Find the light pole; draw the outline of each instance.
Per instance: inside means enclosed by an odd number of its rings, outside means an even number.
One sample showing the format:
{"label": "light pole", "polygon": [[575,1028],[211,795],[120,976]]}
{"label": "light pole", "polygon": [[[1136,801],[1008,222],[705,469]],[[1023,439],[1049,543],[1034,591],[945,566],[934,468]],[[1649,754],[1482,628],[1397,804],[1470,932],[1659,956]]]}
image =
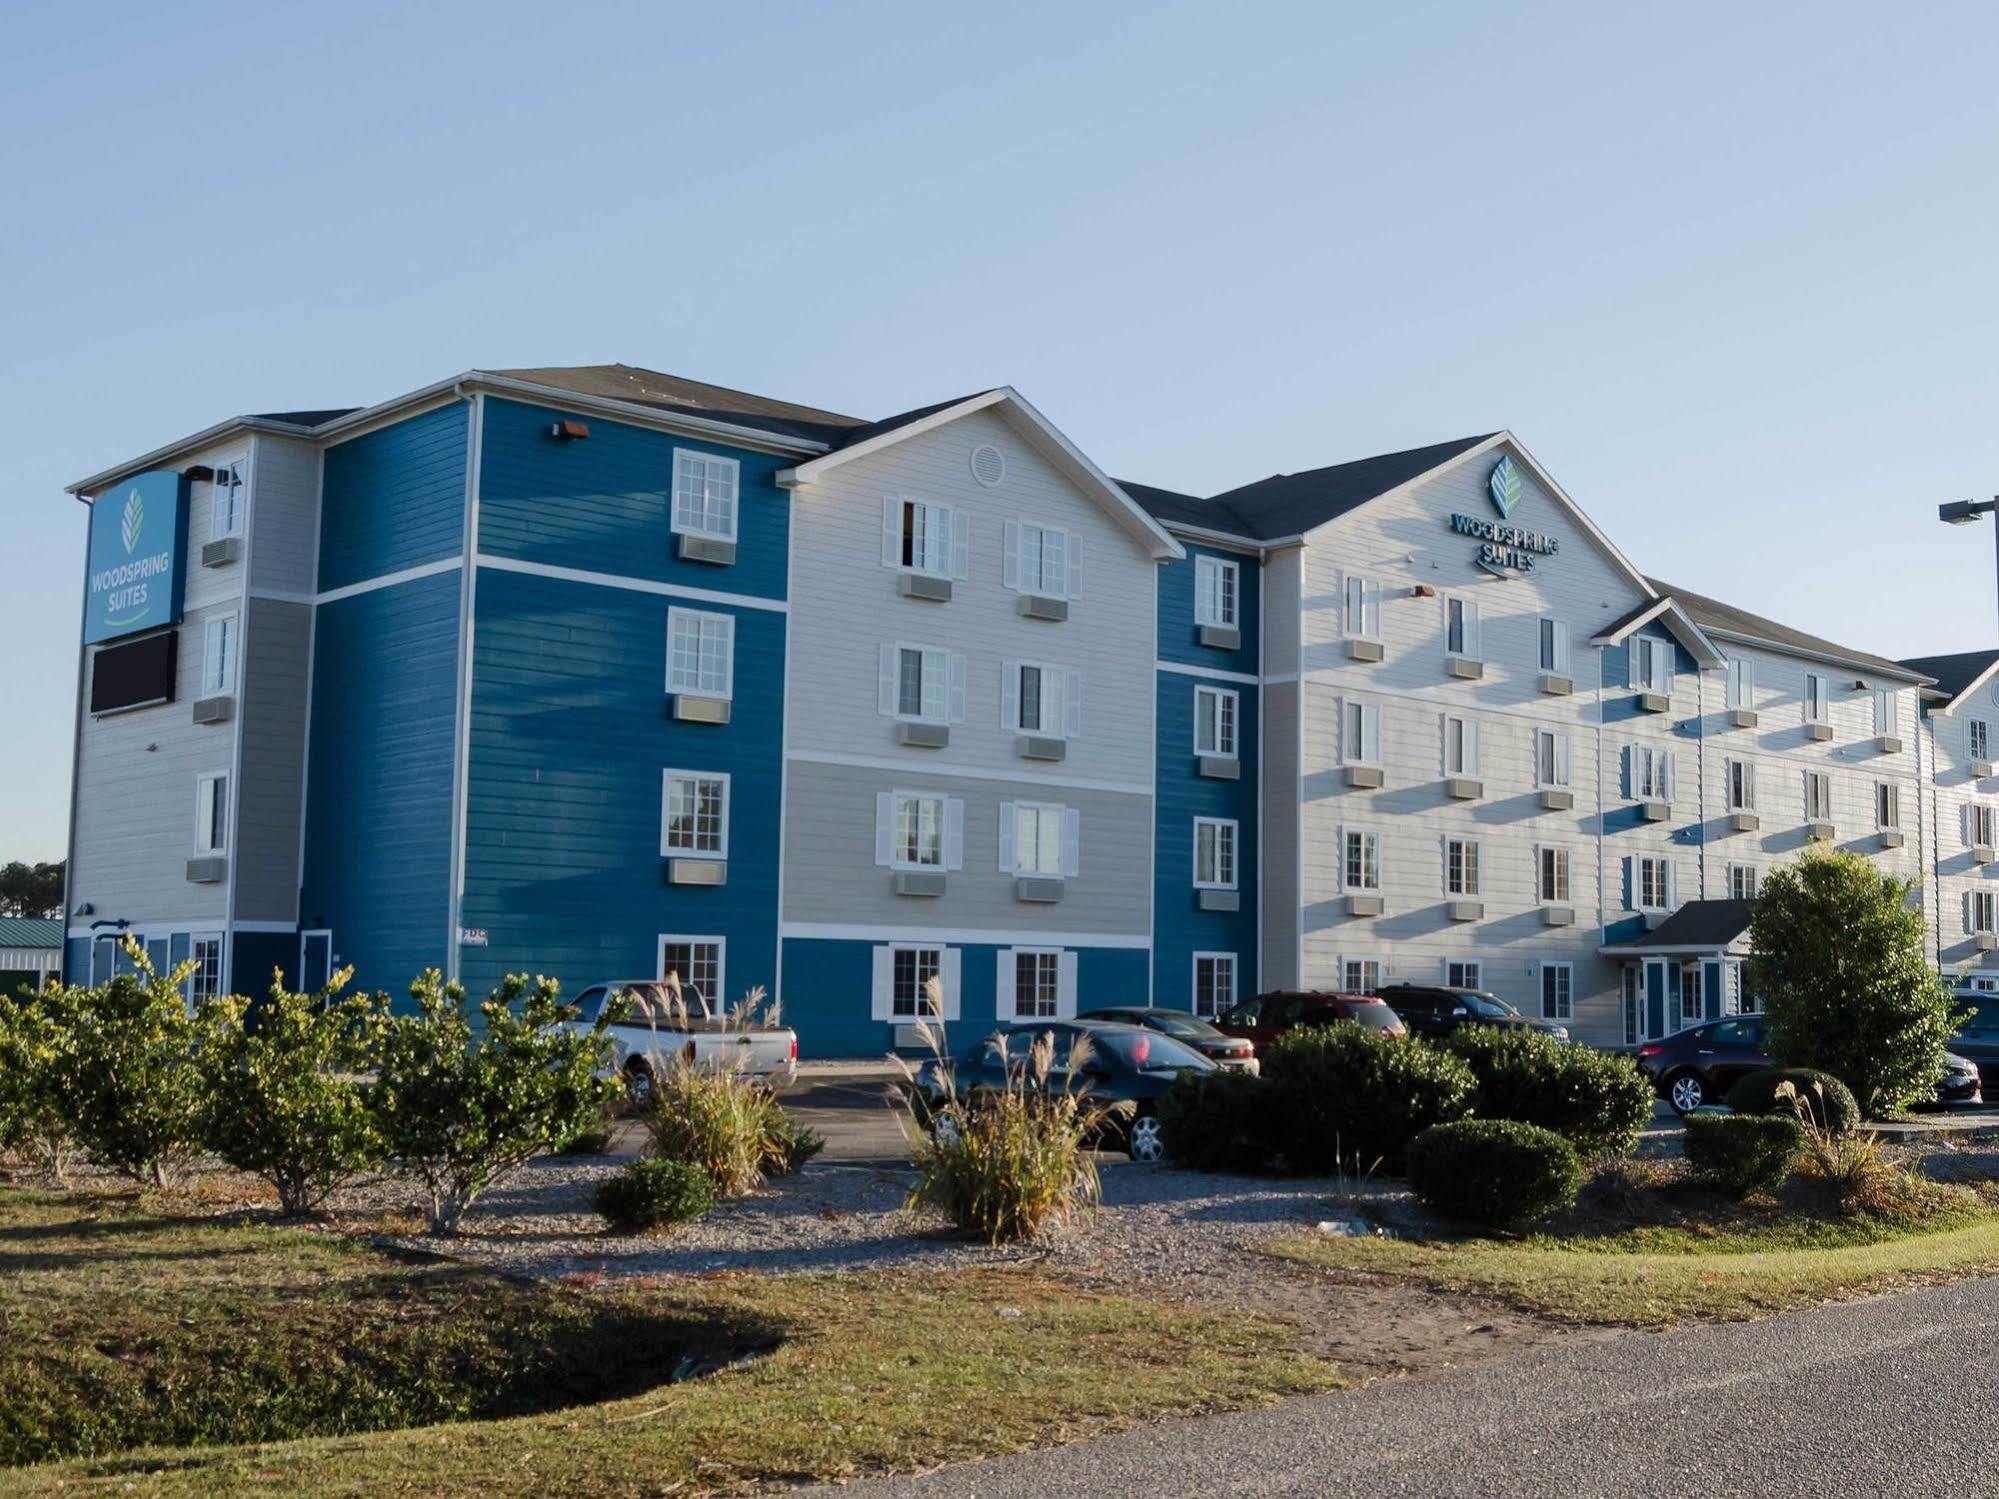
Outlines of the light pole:
{"label": "light pole", "polygon": [[[1964,525],[1973,523],[1982,516],[1999,512],[1999,496],[1995,496],[1991,501],[1964,500],[1944,503],[1939,506],[1939,519],[1948,524]],[[1999,572],[1999,521],[1995,521],[1995,570]]]}

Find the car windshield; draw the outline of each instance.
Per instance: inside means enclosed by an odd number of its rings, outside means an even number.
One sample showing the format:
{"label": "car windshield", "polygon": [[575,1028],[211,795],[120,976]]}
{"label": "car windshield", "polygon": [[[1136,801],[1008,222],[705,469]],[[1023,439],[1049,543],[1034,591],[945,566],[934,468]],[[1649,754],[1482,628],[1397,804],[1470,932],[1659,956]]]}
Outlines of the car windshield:
{"label": "car windshield", "polygon": [[1400,1021],[1395,1012],[1385,1003],[1354,1004],[1346,1013],[1344,1018],[1349,1018],[1366,1027],[1393,1031],[1399,1027]]}
{"label": "car windshield", "polygon": [[1959,1035],[1999,1035],[1999,996],[1981,996],[1966,1000],[1970,1012],[1959,1028]]}
{"label": "car windshield", "polygon": [[1146,1018],[1146,1023],[1178,1040],[1194,1044],[1208,1042],[1222,1038],[1222,1034],[1212,1025],[1195,1017],[1171,1012],[1150,1012]]}
{"label": "car windshield", "polygon": [[1140,1071],[1178,1070],[1185,1069],[1205,1070],[1214,1066],[1207,1058],[1168,1035],[1137,1028],[1130,1030],[1104,1030],[1091,1033],[1094,1051],[1114,1066]]}
{"label": "car windshield", "polygon": [[1517,1016],[1519,1012],[1511,1005],[1490,994],[1469,992],[1460,994],[1459,999],[1473,1014],[1483,1018],[1499,1019]]}
{"label": "car windshield", "polygon": [[[676,1004],[670,987],[662,982],[637,982],[614,987],[610,992],[624,996],[625,1012],[620,1023],[633,1025],[670,1026],[690,1018],[703,1018],[707,1012],[698,991],[690,986],[682,986],[680,1003]],[[595,1020],[594,1015],[585,1018]]]}

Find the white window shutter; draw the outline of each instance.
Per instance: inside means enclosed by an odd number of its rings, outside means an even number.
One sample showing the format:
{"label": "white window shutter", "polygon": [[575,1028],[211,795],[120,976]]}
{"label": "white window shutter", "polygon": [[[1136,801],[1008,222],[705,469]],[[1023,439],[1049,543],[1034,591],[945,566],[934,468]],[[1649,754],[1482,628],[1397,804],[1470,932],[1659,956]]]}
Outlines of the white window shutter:
{"label": "white window shutter", "polygon": [[1626,799],[1637,799],[1640,785],[1639,760],[1639,748],[1635,745],[1626,745],[1623,756],[1625,785],[1624,794]]}
{"label": "white window shutter", "polygon": [[1556,672],[1563,675],[1570,674],[1570,640],[1568,627],[1565,623],[1557,621],[1554,628],[1554,640],[1555,646],[1554,659]]}
{"label": "white window shutter", "polygon": [[1665,888],[1664,892],[1665,904],[1668,909],[1676,907],[1676,863],[1668,859],[1665,863]]}
{"label": "white window shutter", "polygon": [[949,693],[947,713],[947,721],[951,723],[963,723],[967,714],[967,662],[964,654],[953,652],[948,655],[948,669]]}
{"label": "white window shutter", "polygon": [[888,1019],[892,1017],[893,950],[887,946],[877,946],[872,949],[872,1013],[875,1019]]}
{"label": "white window shutter", "polygon": [[1007,520],[1003,526],[1002,581],[1004,587],[1017,590],[1020,586],[1020,567],[1021,527],[1017,521]]}
{"label": "white window shutter", "polygon": [[1065,702],[1066,718],[1066,733],[1069,738],[1079,737],[1082,732],[1082,679],[1080,671],[1072,670],[1067,673],[1067,689]]}
{"label": "white window shutter", "polygon": [[953,577],[959,580],[967,580],[969,573],[969,514],[961,509],[953,508],[950,512],[951,536],[951,572]]}
{"label": "white window shutter", "polygon": [[1465,725],[1465,752],[1468,774],[1473,777],[1479,776],[1481,772],[1479,733],[1479,724],[1474,720],[1467,719]]}
{"label": "white window shutter", "polygon": [[899,568],[901,556],[901,503],[893,498],[885,498],[883,504],[882,541],[882,566],[890,568]]}
{"label": "white window shutter", "polygon": [[878,866],[889,866],[893,861],[894,807],[894,796],[892,792],[879,792],[876,797],[875,861]]}
{"label": "white window shutter", "polygon": [[1001,1021],[1017,1018],[1017,970],[1015,949],[1002,947],[996,952],[995,1015]]}
{"label": "white window shutter", "polygon": [[1644,688],[1649,685],[1644,679],[1640,658],[1640,637],[1634,635],[1627,638],[1625,645],[1627,686],[1635,690]]}
{"label": "white window shutter", "polygon": [[1002,661],[1001,694],[1000,704],[1003,729],[1011,731],[1019,729],[1020,719],[1019,688],[1020,662],[1012,660]]}
{"label": "white window shutter", "polygon": [[1072,600],[1080,598],[1082,577],[1081,538],[1071,533],[1066,538],[1067,595]]}
{"label": "white window shutter", "polygon": [[946,870],[959,870],[963,868],[964,824],[964,801],[960,798],[950,797],[945,799],[944,853]]}
{"label": "white window shutter", "polygon": [[1666,800],[1670,802],[1676,798],[1676,760],[1671,751],[1666,751],[1663,758],[1664,775],[1662,789]]}
{"label": "white window shutter", "polygon": [[1381,758],[1380,739],[1380,708],[1370,704],[1363,707],[1362,713],[1363,725],[1363,745],[1365,758],[1368,764],[1378,764]]}
{"label": "white window shutter", "polygon": [[1381,585],[1377,580],[1369,579],[1363,582],[1363,614],[1362,629],[1377,634],[1381,633]]}
{"label": "white window shutter", "polygon": [[1556,764],[1559,784],[1566,786],[1571,784],[1570,742],[1566,733],[1558,733],[1555,738]]}
{"label": "white window shutter", "polygon": [[941,955],[940,974],[944,991],[943,1018],[949,1022],[960,1019],[960,1006],[962,967],[962,950],[957,948],[945,948]]}
{"label": "white window shutter", "polygon": [[1074,951],[1063,951],[1058,958],[1058,1018],[1073,1018],[1077,1012],[1077,978],[1078,956]]}
{"label": "white window shutter", "polygon": [[898,690],[898,648],[891,644],[883,644],[879,649],[878,711],[881,716],[894,716],[897,710]]}
{"label": "white window shutter", "polygon": [[1005,801],[999,805],[998,845],[998,867],[1001,873],[1014,874],[1017,868],[1017,811],[1015,802]]}
{"label": "white window shutter", "polygon": [[1065,878],[1076,878],[1080,871],[1080,810],[1066,807],[1063,811],[1062,832],[1062,867]]}
{"label": "white window shutter", "polygon": [[1476,604],[1467,603],[1465,607],[1465,649],[1467,656],[1473,659],[1482,659],[1480,632],[1480,612]]}

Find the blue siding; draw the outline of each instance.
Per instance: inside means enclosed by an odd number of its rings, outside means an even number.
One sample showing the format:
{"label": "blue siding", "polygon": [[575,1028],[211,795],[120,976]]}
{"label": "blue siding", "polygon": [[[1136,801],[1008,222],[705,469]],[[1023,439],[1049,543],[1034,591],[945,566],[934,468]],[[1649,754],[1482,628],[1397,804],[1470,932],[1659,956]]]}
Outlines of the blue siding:
{"label": "blue siding", "polygon": [[317,609],[302,918],[308,928],[330,928],[339,962],[357,966],[356,984],[401,995],[422,968],[445,965],[446,952],[460,576],[454,571],[354,596]]}
{"label": "blue siding", "polygon": [[[796,460],[663,434],[592,416],[587,440],[557,442],[547,432],[566,413],[489,398],[485,406],[480,492],[479,546],[485,552],[520,560],[770,598],[785,595],[790,497],[774,483],[776,473]],[[740,465],[737,560],[726,566],[678,559],[670,521],[673,452],[677,447],[736,459]]]}
{"label": "blue siding", "polygon": [[[486,569],[478,577],[463,925],[487,930],[491,945],[461,952],[461,971],[469,987],[484,988],[510,970],[555,975],[570,994],[601,979],[653,975],[661,933],[726,937],[726,980],[732,1002],[754,985],[775,988],[784,616],[767,609],[722,610],[736,615],[733,721],[722,726],[675,722],[664,687],[668,599],[635,591]],[[730,776],[727,884],[713,889],[668,885],[660,852],[662,772],[668,768],[726,771]]]}
{"label": "blue siding", "polygon": [[282,973],[282,981],[289,990],[296,983],[298,974],[299,940],[297,933],[238,932],[234,935],[232,945],[232,987],[235,992],[260,1001],[269,993],[274,969]]}
{"label": "blue siding", "polygon": [[[1257,688],[1217,682],[1239,693],[1238,750],[1243,777],[1235,782],[1198,777],[1193,746],[1193,702],[1198,679],[1177,672],[1157,672],[1157,821],[1154,868],[1155,906],[1153,1002],[1162,1007],[1189,1008],[1192,1002],[1192,954],[1197,951],[1236,952],[1238,997],[1253,995],[1258,980],[1257,906],[1259,859],[1258,783],[1260,711]],[[1198,911],[1193,881],[1193,829],[1195,816],[1234,818],[1238,824],[1237,874],[1241,908],[1236,914]]]}
{"label": "blue siding", "polygon": [[331,589],[457,555],[463,542],[468,407],[458,401],[325,450],[318,587]]}
{"label": "blue siding", "polygon": [[[894,1025],[872,1019],[872,944],[859,941],[788,939],[785,943],[785,1018],[799,1033],[801,1058],[881,1056],[894,1048]],[[1077,970],[1078,1010],[1146,1002],[1148,955],[1141,950],[1078,947]],[[958,1055],[997,1025],[996,979],[998,944],[961,946],[960,1018],[946,1027],[948,1049]],[[921,933],[912,932],[907,940],[922,941]]]}
{"label": "blue siding", "polygon": [[[1158,577],[1158,649],[1160,660],[1253,674],[1259,671],[1261,610],[1260,565],[1255,557],[1183,542],[1188,553],[1187,560],[1162,564]],[[1206,555],[1238,563],[1240,595],[1238,606],[1241,641],[1240,649],[1229,651],[1200,646],[1194,617],[1196,556]]]}

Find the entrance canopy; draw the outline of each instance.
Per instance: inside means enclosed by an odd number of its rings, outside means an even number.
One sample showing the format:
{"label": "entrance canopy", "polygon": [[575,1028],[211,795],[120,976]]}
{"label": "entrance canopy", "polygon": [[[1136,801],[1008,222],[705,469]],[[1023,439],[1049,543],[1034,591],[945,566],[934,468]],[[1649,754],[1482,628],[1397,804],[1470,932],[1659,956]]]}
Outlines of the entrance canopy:
{"label": "entrance canopy", "polygon": [[1749,953],[1748,935],[1754,902],[1747,900],[1697,900],[1682,905],[1655,928],[1626,941],[1602,945],[1598,951],[1606,956],[1634,959],[1649,957],[1743,957]]}

